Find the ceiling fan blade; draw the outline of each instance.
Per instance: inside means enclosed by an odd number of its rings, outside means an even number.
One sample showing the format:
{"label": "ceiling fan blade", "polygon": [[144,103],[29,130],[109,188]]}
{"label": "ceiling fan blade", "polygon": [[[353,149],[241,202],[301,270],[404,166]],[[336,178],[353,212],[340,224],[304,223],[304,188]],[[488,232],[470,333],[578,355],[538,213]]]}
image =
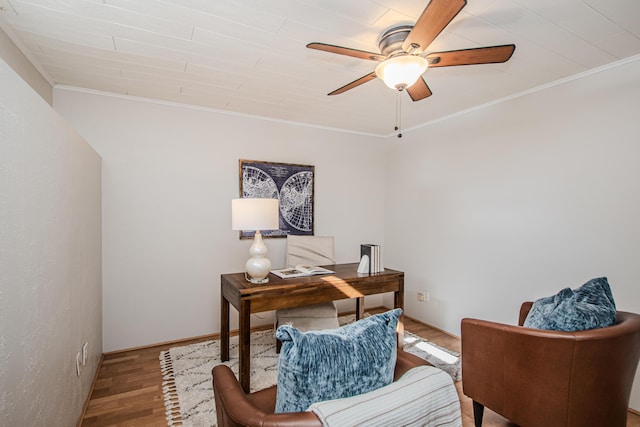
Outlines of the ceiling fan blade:
{"label": "ceiling fan blade", "polygon": [[450,22],[462,9],[466,4],[466,0],[431,0],[407,37],[402,46],[405,52],[412,52],[416,50],[419,52],[424,52],[433,41]]}
{"label": "ceiling fan blade", "polygon": [[434,67],[439,67],[482,64],[497,63],[505,62],[510,59],[515,49],[515,44],[504,45],[448,51],[442,52],[433,52],[425,57],[429,62],[429,68]]}
{"label": "ceiling fan blade", "polygon": [[432,93],[430,89],[426,83],[423,77],[421,77],[411,86],[406,89],[411,98],[414,102],[423,99],[432,95]]}
{"label": "ceiling fan blade", "polygon": [[329,96],[333,95],[337,95],[345,92],[360,85],[370,81],[376,78],[375,72],[366,75],[333,91],[328,94]]}
{"label": "ceiling fan blade", "polygon": [[344,55],[358,58],[368,60],[378,61],[382,61],[386,59],[386,57],[380,54],[376,53],[359,50],[355,49],[332,45],[321,43],[317,43],[313,42],[306,45],[307,48],[319,50],[331,53]]}

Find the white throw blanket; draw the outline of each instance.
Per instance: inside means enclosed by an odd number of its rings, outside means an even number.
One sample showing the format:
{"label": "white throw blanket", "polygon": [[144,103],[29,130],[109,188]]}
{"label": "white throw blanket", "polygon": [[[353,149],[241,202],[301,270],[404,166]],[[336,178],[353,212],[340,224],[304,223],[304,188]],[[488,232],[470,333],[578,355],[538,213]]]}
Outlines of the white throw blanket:
{"label": "white throw blanket", "polygon": [[310,406],[308,410],[316,414],[325,427],[362,426],[423,426],[462,427],[460,404],[456,389],[450,376],[442,370],[429,366],[420,366],[407,371],[401,378],[389,385],[367,393],[352,397],[315,403]]}

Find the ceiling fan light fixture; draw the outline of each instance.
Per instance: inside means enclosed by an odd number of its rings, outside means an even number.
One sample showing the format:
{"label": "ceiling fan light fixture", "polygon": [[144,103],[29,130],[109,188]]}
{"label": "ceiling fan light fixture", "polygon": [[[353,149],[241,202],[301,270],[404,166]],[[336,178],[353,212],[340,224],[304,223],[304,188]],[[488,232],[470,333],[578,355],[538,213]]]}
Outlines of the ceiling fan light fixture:
{"label": "ceiling fan light fixture", "polygon": [[382,80],[389,88],[398,90],[400,91],[412,86],[428,68],[428,61],[424,58],[420,56],[410,55],[403,55],[389,58],[378,65],[375,70],[376,76]]}

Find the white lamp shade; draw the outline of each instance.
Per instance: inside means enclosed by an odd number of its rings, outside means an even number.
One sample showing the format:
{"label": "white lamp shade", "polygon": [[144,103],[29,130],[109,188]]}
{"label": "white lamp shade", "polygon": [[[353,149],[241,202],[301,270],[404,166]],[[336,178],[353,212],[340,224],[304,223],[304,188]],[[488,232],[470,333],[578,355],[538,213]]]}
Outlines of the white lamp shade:
{"label": "white lamp shade", "polygon": [[279,229],[279,206],[278,199],[258,198],[241,198],[232,200],[232,230],[256,231],[257,230],[272,230]]}
{"label": "white lamp shade", "polygon": [[424,58],[420,56],[410,55],[391,57],[384,61],[377,66],[375,70],[376,76],[383,80],[388,87],[392,89],[402,90],[413,85],[418,79],[428,68],[428,61]]}

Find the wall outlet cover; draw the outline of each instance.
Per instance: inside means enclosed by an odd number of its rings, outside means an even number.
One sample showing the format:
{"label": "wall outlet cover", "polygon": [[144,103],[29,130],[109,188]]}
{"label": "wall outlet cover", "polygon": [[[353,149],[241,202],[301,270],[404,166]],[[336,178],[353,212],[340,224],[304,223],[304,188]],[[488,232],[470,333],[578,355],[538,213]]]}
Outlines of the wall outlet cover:
{"label": "wall outlet cover", "polygon": [[81,370],[82,355],[79,351],[76,356],[76,372],[77,376],[80,376]]}
{"label": "wall outlet cover", "polygon": [[82,366],[86,366],[87,359],[88,353],[87,355],[88,349],[88,342],[85,342],[82,347],[82,356],[81,358],[82,362]]}

